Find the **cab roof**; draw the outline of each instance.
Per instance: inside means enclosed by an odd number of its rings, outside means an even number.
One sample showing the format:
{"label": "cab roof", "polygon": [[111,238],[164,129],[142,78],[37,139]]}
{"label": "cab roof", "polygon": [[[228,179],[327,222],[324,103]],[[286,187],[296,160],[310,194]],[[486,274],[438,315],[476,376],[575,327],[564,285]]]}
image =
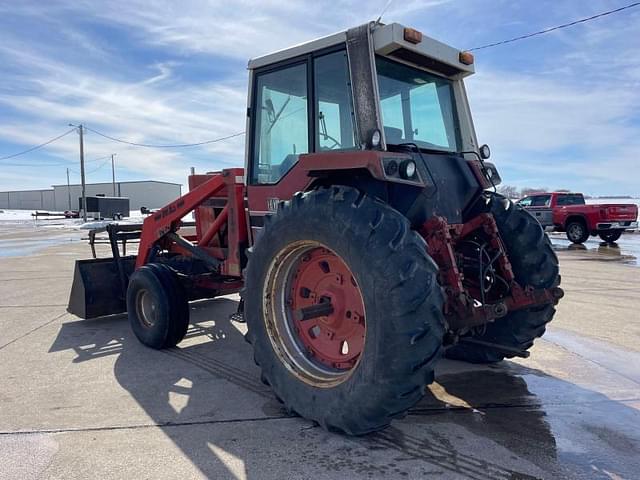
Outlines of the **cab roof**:
{"label": "cab roof", "polygon": [[[420,43],[413,43],[405,40],[405,27],[397,22],[386,25],[371,22],[371,28],[375,53],[406,62],[451,76],[457,75],[466,76],[474,73],[474,64],[467,65],[460,62],[460,55],[461,51],[427,36],[423,34]],[[347,39],[347,31],[343,31],[331,35],[313,40],[262,56],[249,60],[248,69],[256,69],[344,43]]]}

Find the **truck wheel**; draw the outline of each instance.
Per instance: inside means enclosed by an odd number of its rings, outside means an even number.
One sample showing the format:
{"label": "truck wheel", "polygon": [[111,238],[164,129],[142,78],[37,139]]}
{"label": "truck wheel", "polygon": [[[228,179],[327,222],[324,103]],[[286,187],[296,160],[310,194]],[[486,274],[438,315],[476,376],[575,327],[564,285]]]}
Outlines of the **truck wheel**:
{"label": "truck wheel", "polygon": [[621,230],[613,230],[604,232],[600,232],[598,235],[604,242],[611,243],[615,242],[619,239],[622,234],[624,230],[619,229]]}
{"label": "truck wheel", "polygon": [[144,266],[134,272],[130,279],[127,291],[127,305],[128,317],[133,331],[140,342],[149,347],[156,349],[162,349],[176,346],[184,337],[188,328],[189,318],[189,309],[186,294],[175,273],[171,268],[163,264],[152,263]]}
{"label": "truck wheel", "polygon": [[576,244],[581,244],[587,241],[589,237],[589,232],[583,220],[573,220],[567,224],[566,229],[566,235],[568,239],[572,242]]}
{"label": "truck wheel", "polygon": [[[487,193],[485,211],[492,213],[495,219],[517,282],[523,286],[530,285],[536,288],[547,288],[558,286],[560,282],[558,259],[547,236],[536,220],[520,206],[499,195]],[[503,345],[524,351],[529,349],[535,340],[544,334],[546,325],[553,317],[555,310],[554,305],[543,305],[515,311],[487,325],[482,333],[473,335],[475,339]],[[447,350],[445,355],[449,358],[477,363],[491,363],[515,356],[483,346],[460,343]]]}
{"label": "truck wheel", "polygon": [[411,229],[408,220],[390,206],[352,188],[339,186],[296,194],[291,201],[281,203],[276,214],[266,218],[265,226],[250,255],[243,294],[248,341],[253,344],[255,361],[262,368],[262,376],[289,410],[317,422],[326,429],[359,435],[385,428],[394,417],[400,416],[423,396],[425,386],[433,381],[435,364],[441,355],[444,330],[443,295],[436,278],[437,266],[426,252],[425,242]]}

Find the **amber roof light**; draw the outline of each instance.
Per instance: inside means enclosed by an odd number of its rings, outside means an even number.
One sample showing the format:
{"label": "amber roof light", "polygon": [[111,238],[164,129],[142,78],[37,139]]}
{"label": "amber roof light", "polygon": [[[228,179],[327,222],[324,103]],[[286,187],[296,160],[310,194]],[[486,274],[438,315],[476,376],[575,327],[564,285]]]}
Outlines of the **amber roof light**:
{"label": "amber roof light", "polygon": [[474,57],[472,53],[468,51],[461,51],[459,54],[459,62],[465,65],[472,65],[474,62]]}
{"label": "amber roof light", "polygon": [[421,42],[422,40],[422,34],[421,32],[411,28],[404,28],[404,40],[408,42],[413,44],[417,44]]}

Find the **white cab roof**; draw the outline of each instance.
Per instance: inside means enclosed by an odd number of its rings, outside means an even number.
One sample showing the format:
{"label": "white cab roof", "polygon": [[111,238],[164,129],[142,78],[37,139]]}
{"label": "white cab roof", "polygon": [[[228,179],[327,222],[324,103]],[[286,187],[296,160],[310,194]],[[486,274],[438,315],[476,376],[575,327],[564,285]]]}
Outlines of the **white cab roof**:
{"label": "white cab roof", "polygon": [[[462,64],[459,60],[460,50],[433,39],[423,34],[421,43],[415,44],[411,43],[404,40],[404,26],[396,23],[385,25],[374,25],[373,30],[373,42],[376,53],[385,56],[396,57],[402,60],[420,64],[419,57],[425,57],[451,70],[451,73],[458,73],[464,76],[474,73],[474,66]],[[248,69],[254,69],[269,65],[344,43],[347,38],[347,32],[343,31],[291,47],[250,60],[248,64]]]}

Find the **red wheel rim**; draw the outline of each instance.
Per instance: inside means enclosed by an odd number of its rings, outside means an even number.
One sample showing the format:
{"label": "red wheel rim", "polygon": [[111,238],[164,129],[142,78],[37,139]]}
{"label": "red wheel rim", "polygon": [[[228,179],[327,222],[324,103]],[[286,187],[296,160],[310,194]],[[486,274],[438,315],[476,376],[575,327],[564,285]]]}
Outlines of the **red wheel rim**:
{"label": "red wheel rim", "polygon": [[275,255],[266,273],[263,294],[263,312],[266,331],[275,353],[289,371],[303,381],[316,387],[329,388],[346,381],[356,369],[365,348],[366,326],[366,316],[364,302],[356,277],[341,257],[329,248],[315,241],[302,240],[287,245]]}
{"label": "red wheel rim", "polygon": [[[325,248],[317,247],[302,254],[292,266],[288,302],[292,326],[300,345],[313,360],[326,367],[342,371],[352,369],[363,351],[366,331],[364,302],[355,278],[349,268],[339,256]],[[331,313],[307,319],[300,319],[300,312],[309,307],[329,304],[333,308]]]}

